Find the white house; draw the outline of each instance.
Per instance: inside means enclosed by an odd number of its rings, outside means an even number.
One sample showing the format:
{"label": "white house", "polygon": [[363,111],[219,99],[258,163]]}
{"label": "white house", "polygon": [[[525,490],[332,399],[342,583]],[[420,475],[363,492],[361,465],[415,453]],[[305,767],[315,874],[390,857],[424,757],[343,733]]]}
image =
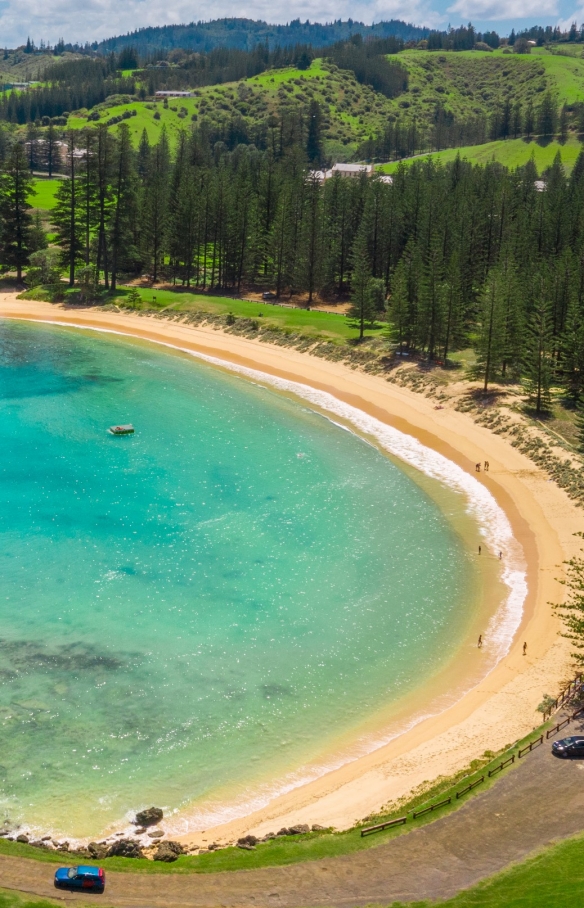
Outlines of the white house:
{"label": "white house", "polygon": [[156,91],[154,96],[163,98],[168,97],[193,97],[193,93],[188,91]]}
{"label": "white house", "polygon": [[328,170],[319,170],[310,172],[310,177],[315,180],[322,183],[338,174],[341,178],[358,178],[362,175],[370,177],[377,175],[382,182],[390,184],[393,183],[393,179],[390,175],[378,174],[372,164],[352,164],[338,163]]}

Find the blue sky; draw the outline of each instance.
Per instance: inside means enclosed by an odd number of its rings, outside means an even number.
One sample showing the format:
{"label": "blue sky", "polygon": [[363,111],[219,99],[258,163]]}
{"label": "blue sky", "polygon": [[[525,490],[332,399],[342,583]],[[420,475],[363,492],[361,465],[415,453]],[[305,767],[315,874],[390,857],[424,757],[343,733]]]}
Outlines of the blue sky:
{"label": "blue sky", "polygon": [[270,0],[216,0],[212,5],[195,3],[190,0],[0,0],[0,45],[14,46],[24,42],[29,34],[37,43],[43,38],[52,42],[63,36],[66,41],[91,41],[126,32],[143,26],[176,23],[227,16],[242,16],[274,22],[286,22],[296,17],[318,21],[353,18],[367,23],[393,18],[442,28],[470,21],[482,29],[494,28],[503,34],[526,25],[568,23],[575,19],[579,24],[584,21],[584,0],[469,0],[289,0],[284,4],[276,4]]}

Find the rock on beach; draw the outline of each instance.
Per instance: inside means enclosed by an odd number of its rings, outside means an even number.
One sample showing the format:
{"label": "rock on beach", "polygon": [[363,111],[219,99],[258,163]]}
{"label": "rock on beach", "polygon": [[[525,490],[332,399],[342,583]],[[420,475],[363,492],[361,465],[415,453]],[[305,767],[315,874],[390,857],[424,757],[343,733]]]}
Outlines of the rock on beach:
{"label": "rock on beach", "polygon": [[135,817],[134,824],[140,827],[145,827],[154,826],[160,822],[163,818],[163,810],[156,807],[150,807],[138,812]]}

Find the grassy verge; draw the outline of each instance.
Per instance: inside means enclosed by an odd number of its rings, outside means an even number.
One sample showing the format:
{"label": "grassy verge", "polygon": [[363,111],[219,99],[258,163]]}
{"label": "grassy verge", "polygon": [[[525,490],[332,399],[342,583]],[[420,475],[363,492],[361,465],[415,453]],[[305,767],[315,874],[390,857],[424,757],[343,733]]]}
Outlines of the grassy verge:
{"label": "grassy verge", "polygon": [[[549,847],[523,862],[492,877],[446,901],[409,903],[408,908],[460,908],[550,908],[555,905],[564,908],[581,908],[584,896],[584,837],[579,836]],[[391,908],[398,908],[403,903],[395,903]]]}
{"label": "grassy verge", "polygon": [[58,901],[51,899],[39,899],[11,890],[0,889],[0,908],[54,908],[58,905],[62,905],[62,899]]}
{"label": "grassy verge", "polygon": [[[358,330],[350,325],[345,315],[305,309],[282,306],[176,290],[139,289],[141,304],[129,307],[135,311],[163,311],[186,315],[193,313],[207,313],[211,315],[226,316],[231,313],[235,318],[255,320],[263,327],[270,327],[311,337],[340,343],[357,338]],[[48,287],[35,287],[20,296],[25,299],[54,302],[61,301],[74,303],[80,298],[78,289],[71,291],[64,284]],[[125,309],[128,305],[129,288],[119,288],[113,296],[104,294],[95,302],[104,304],[111,303]],[[377,328],[366,330],[366,336],[379,336],[384,325],[380,323]]]}
{"label": "grassy verge", "polygon": [[[490,788],[502,776],[517,766],[517,761],[489,780],[488,771],[539,736],[546,726],[542,726],[512,746],[497,754],[487,752],[482,759],[476,760],[466,769],[452,777],[437,780],[431,787],[414,793],[410,798],[344,832],[318,832],[292,837],[280,837],[268,842],[259,844],[253,852],[232,847],[195,856],[181,856],[175,863],[165,864],[144,859],[106,858],[99,863],[107,869],[128,872],[155,873],[204,873],[253,869],[271,866],[280,866],[350,854],[386,843],[390,840],[452,812],[477,794]],[[27,845],[0,839],[0,854],[20,856],[56,864],[75,862],[75,857],[33,848]],[[406,825],[364,837],[361,836],[361,828],[408,814],[408,821]],[[414,820],[411,813],[452,796],[451,803]],[[484,783],[457,801],[455,794],[480,777],[485,776]]]}

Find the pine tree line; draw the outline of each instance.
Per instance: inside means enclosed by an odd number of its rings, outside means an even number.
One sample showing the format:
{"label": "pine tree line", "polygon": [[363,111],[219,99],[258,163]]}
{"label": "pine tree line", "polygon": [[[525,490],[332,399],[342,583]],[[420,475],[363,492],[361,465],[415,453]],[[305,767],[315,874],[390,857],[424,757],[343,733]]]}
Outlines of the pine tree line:
{"label": "pine tree line", "polygon": [[[552,384],[560,384],[575,402],[584,398],[584,153],[568,179],[558,158],[545,176],[544,191],[532,162],[512,173],[495,163],[478,167],[458,159],[447,167],[427,160],[399,168],[390,184],[375,177],[321,179],[306,167],[306,149],[300,144],[279,143],[277,126],[266,151],[240,144],[230,151],[219,143],[211,144],[203,129],[182,134],[173,154],[163,130],[159,143],[150,146],[145,133],[137,151],[131,145],[128,127],[122,123],[114,134],[102,125],[69,135],[63,180],[53,215],[60,269],[71,285],[77,282],[93,293],[115,290],[120,280],[141,275],[192,288],[240,293],[248,286],[273,291],[277,297],[302,293],[308,306],[318,297],[353,301],[352,318],[360,333],[377,318],[387,319],[387,332],[398,351],[444,363],[455,350],[475,345],[484,390],[496,379],[525,379],[538,412],[546,408]],[[43,242],[30,211],[30,180],[27,152],[16,142],[8,153],[1,185],[1,262],[22,275],[32,254],[33,271],[39,267]]]}

